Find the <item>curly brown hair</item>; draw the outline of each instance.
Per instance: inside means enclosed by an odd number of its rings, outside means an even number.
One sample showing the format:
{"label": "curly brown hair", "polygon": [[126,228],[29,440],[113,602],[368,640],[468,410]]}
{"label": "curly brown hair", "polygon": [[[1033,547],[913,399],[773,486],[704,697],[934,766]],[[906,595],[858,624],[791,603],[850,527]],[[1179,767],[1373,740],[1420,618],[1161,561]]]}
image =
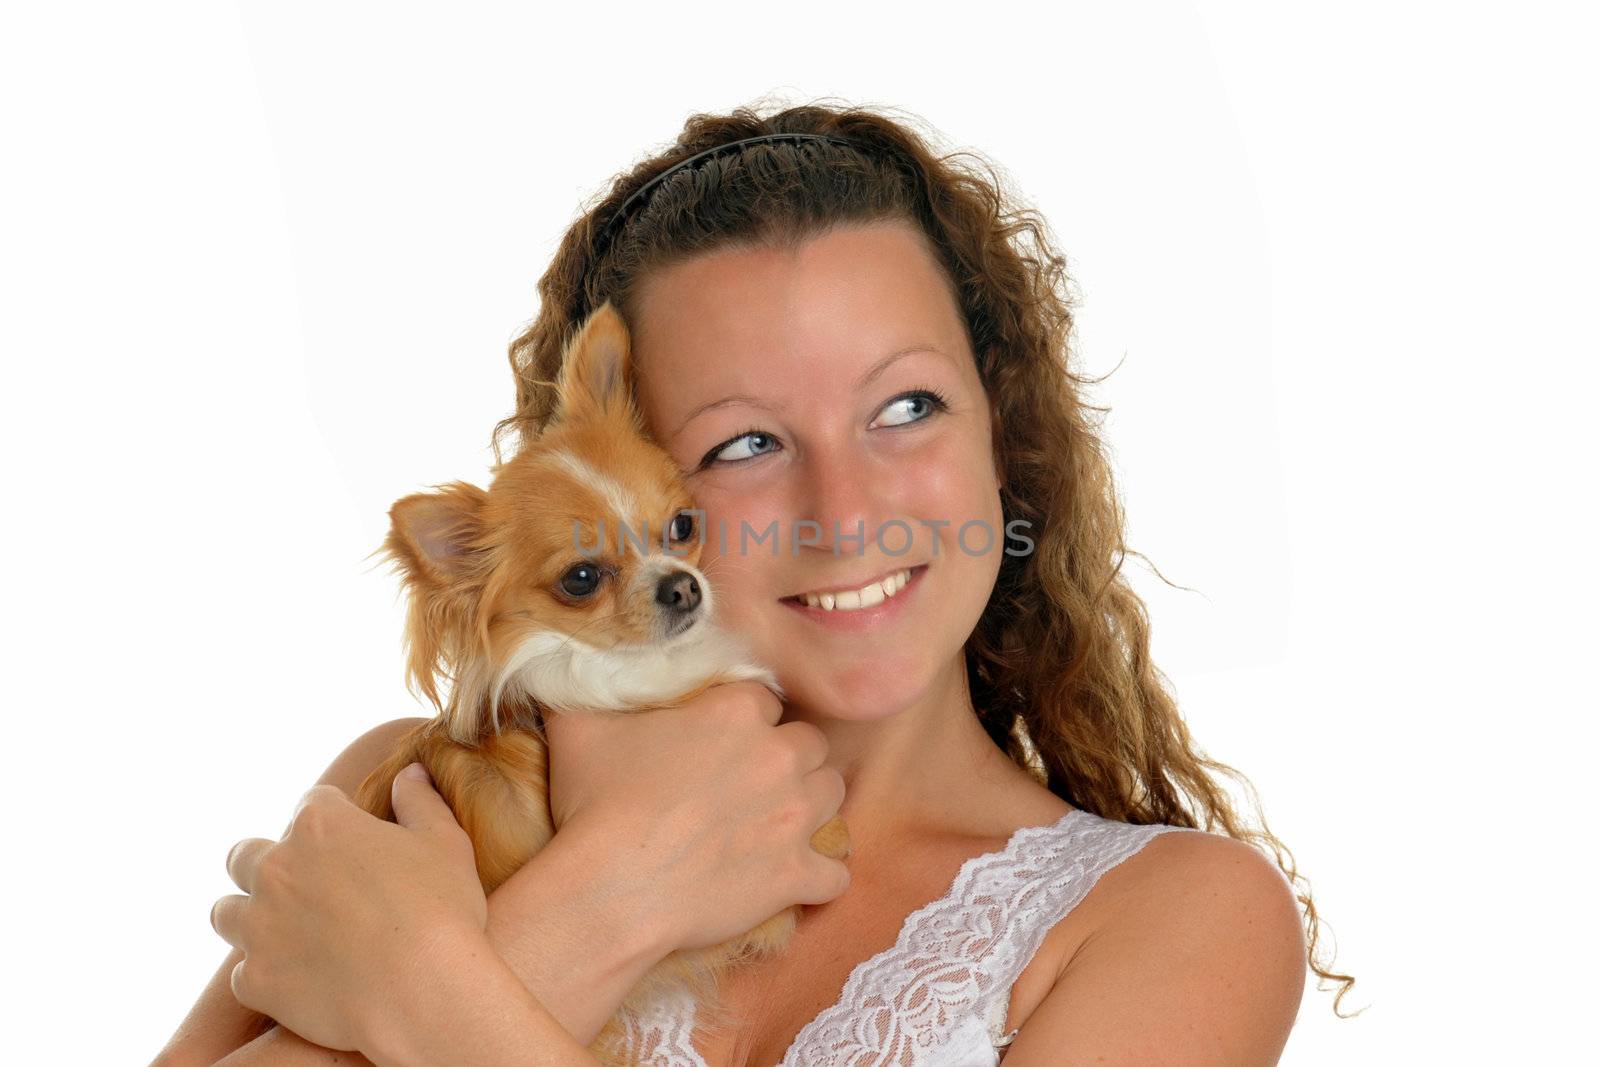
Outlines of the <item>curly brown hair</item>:
{"label": "curly brown hair", "polygon": [[[973,704],[993,741],[1056,795],[1093,814],[1137,824],[1161,823],[1221,832],[1259,848],[1285,873],[1302,908],[1309,966],[1319,979],[1340,982],[1333,1013],[1355,980],[1331,970],[1317,952],[1322,922],[1289,850],[1267,829],[1255,789],[1237,770],[1209,758],[1190,736],[1163,674],[1151,660],[1149,616],[1121,570],[1128,554],[1150,561],[1124,543],[1124,517],[1095,411],[1082,394],[1098,381],[1076,373],[1070,344],[1077,298],[1043,216],[1020,202],[989,162],[971,151],[936,154],[920,121],[897,110],[814,102],[761,114],[760,105],[689,117],[675,143],[619,175],[581,211],[538,284],[539,314],[509,346],[517,409],[494,428],[495,456],[508,432],[524,443],[540,432],[551,415],[562,351],[587,311],[610,299],[629,321],[638,282],[652,270],[717,247],[794,243],[842,224],[911,219],[921,230],[947,270],[992,408],[995,446],[1003,462],[1002,502],[1006,520],[1027,519],[1035,551],[1005,557],[992,596],[965,648]],[[661,172],[704,149],[771,133],[812,133],[845,138],[858,148],[820,140],[758,144],[711,157],[664,179],[618,231],[605,230],[629,197]],[[1219,778],[1229,776],[1247,789],[1260,828],[1241,820]]]}

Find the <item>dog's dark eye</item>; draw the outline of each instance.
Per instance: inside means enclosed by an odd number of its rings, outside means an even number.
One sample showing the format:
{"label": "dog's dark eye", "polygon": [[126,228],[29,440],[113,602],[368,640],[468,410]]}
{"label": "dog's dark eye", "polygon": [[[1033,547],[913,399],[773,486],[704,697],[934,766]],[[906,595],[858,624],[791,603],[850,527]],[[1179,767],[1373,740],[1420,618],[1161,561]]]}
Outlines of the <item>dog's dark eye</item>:
{"label": "dog's dark eye", "polygon": [[579,598],[591,595],[599,586],[603,572],[597,565],[590,563],[582,563],[571,568],[561,577],[560,584],[561,590],[570,596]]}
{"label": "dog's dark eye", "polygon": [[680,512],[673,519],[670,528],[670,537],[675,543],[687,540],[695,534],[695,525],[694,516],[688,512]]}

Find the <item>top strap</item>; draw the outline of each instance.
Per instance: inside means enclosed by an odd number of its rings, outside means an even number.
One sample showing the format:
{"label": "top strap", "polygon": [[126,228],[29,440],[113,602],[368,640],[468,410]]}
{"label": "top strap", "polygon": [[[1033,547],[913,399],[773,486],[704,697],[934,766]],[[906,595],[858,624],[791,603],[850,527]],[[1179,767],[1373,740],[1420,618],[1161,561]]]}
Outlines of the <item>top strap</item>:
{"label": "top strap", "polygon": [[831,1064],[901,1062],[901,1054],[912,1053],[919,1063],[956,1035],[960,1018],[982,1017],[994,1046],[1008,1044],[1002,1031],[1012,985],[1038,949],[1049,929],[1087,894],[1100,875],[1139,850],[1157,834],[1183,828],[1163,825],[1135,826],[1075,809],[1051,826],[1019,828],[1003,850],[970,858],[961,868],[948,894],[908,916],[897,945],[858,966],[850,975],[840,1000],[802,1029],[786,1067],[827,1067]]}

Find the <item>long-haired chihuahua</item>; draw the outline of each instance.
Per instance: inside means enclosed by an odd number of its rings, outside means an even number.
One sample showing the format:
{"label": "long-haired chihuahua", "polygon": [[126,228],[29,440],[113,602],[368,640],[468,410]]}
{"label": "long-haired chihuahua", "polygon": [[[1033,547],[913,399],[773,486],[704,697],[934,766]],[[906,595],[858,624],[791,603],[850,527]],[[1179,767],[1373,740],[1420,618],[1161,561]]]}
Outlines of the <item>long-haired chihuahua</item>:
{"label": "long-haired chihuahua", "polygon": [[[543,714],[648,710],[677,706],[719,683],[753,679],[784,695],[772,672],[750,661],[740,641],[713,623],[714,591],[697,567],[702,541],[691,496],[674,461],[649,438],[632,397],[629,335],[620,314],[607,302],[584,322],[564,353],[554,415],[541,433],[495,470],[487,491],[461,481],[398,500],[382,551],[400,570],[409,599],[406,639],[409,680],[439,711],[409,734],[362,784],[354,800],[367,811],[392,821],[392,779],[409,763],[420,760],[473,843],[481,883],[491,893],[555,835],[549,800]],[[797,904],[726,944],[670,954],[644,977],[590,1047],[602,1062],[623,1067],[627,1019],[670,985],[689,992],[711,1022],[723,1020],[718,979],[739,960],[779,951],[789,940],[801,910]],[[836,816],[810,838],[814,850],[841,860],[851,851],[845,825]]]}

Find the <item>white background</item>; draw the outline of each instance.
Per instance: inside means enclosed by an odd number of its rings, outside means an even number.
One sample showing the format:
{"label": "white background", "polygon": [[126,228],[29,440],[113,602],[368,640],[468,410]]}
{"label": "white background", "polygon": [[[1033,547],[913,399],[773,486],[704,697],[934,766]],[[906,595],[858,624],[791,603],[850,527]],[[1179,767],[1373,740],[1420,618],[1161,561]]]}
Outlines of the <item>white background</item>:
{"label": "white background", "polygon": [[236,839],[280,834],[296,800],[345,744],[375,722],[423,711],[402,688],[396,583],[370,563],[392,499],[435,481],[485,478],[488,429],[513,400],[504,348],[534,312],[533,284],[581,202],[700,110],[828,96],[903,108],[993,160],[1050,221],[1082,293],[1077,350],[1101,386],[1133,545],[1186,592],[1129,563],[1153,615],[1155,652],[1204,748],[1250,775],[1333,927],[1359,1019],[1335,1020],[1329,993],[1309,988],[1284,1064],[1542,1062],[1587,1047],[1591,907],[1593,672],[1596,293],[1595,27],[1577,6],[1158,4],[1038,7],[991,1],[959,13],[905,5],[664,5],[576,14],[524,5],[220,3],[8,7],[0,37],[4,119],[3,220],[6,710],[5,1006],[9,1062],[143,1062],[161,1047],[227,950],[207,922]]}

